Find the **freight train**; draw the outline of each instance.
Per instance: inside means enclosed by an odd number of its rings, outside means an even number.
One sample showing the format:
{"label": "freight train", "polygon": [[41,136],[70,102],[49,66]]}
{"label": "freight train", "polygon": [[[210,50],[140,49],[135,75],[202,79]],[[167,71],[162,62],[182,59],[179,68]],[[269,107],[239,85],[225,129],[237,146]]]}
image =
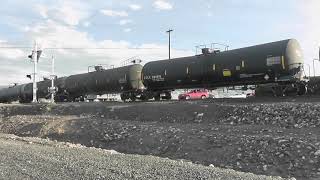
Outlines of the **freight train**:
{"label": "freight train", "polygon": [[[137,99],[146,100],[153,99],[157,100],[164,99],[171,99],[171,92],[176,89],[199,88],[203,88],[212,89],[217,87],[241,85],[253,85],[273,83],[279,85],[275,89],[276,93],[280,94],[285,92],[285,88],[281,88],[289,85],[295,88],[298,94],[304,94],[306,91],[306,85],[302,79],[303,63],[304,65],[302,51],[297,40],[293,39],[286,40],[226,51],[213,50],[206,48],[202,49],[202,53],[194,56],[148,62],[143,66],[139,64],[135,64],[106,70],[98,68],[93,72],[84,73],[56,79],[56,86],[58,89],[56,96],[56,101],[71,101],[89,94],[99,94],[120,93],[122,101],[130,100],[134,101]],[[0,102],[4,103],[14,101],[27,102],[31,102],[32,98],[32,83],[29,83],[0,90]],[[50,80],[38,82],[38,97],[43,98],[48,97],[48,87],[50,87]]]}

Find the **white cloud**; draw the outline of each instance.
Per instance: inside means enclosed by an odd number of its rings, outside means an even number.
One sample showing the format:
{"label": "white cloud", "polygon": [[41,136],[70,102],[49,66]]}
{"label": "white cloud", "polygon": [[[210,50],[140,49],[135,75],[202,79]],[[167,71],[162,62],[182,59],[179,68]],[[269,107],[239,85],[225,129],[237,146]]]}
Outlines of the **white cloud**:
{"label": "white cloud", "polygon": [[130,6],[129,4],[129,8],[134,11],[137,11],[141,9],[142,7],[139,5],[135,4],[131,4]]}
{"label": "white cloud", "polygon": [[32,70],[32,65],[30,62],[24,61],[24,63],[22,63],[18,66],[17,64],[13,65],[14,64],[7,64],[3,66],[0,66],[1,77],[2,76],[6,77],[4,78],[0,78],[0,86],[7,87],[9,87],[10,84],[15,83],[21,84],[24,83],[28,83],[31,81],[25,77],[27,74],[31,74]]}
{"label": "white cloud", "polygon": [[[11,49],[9,48],[7,49],[3,48],[5,49],[0,49],[0,57],[1,59],[14,60],[18,60],[16,59],[26,57],[24,53],[26,53],[23,50],[19,49]],[[6,46],[10,47],[9,43],[8,42],[4,40],[0,40],[0,46]]]}
{"label": "white cloud", "polygon": [[[140,57],[145,62],[155,60],[166,59],[168,52],[166,44],[133,44],[127,41],[113,41],[111,37],[98,40],[92,37],[91,34],[78,30],[77,24],[87,28],[92,24],[88,20],[90,13],[90,8],[82,1],[73,0],[75,1],[60,1],[54,4],[41,4],[34,6],[34,11],[43,18],[42,21],[34,22],[25,24],[21,23],[19,29],[24,35],[23,42],[30,42],[29,46],[32,47],[32,42],[36,39],[39,44],[44,50],[43,55],[49,57],[53,54],[56,60],[56,71],[58,76],[65,76],[73,74],[86,72],[89,65],[102,64],[106,64],[119,66],[123,60],[136,56]],[[0,49],[0,85],[6,85],[13,82],[24,83],[31,82],[24,75],[32,73],[32,65],[26,56],[30,54],[31,49]],[[105,9],[100,11],[103,15],[114,17],[123,17],[119,24],[123,26],[134,22],[128,18],[129,14],[125,11],[117,11]],[[41,58],[38,68],[41,76],[46,75],[50,70],[50,61],[45,58]],[[172,57],[178,57],[194,54],[190,51],[185,51],[172,49]],[[67,47],[74,48],[81,47],[90,49],[44,49],[49,47]],[[128,33],[133,31],[131,28],[124,26],[121,31]],[[142,7],[138,5],[128,7],[132,10],[138,10]],[[0,45],[7,42],[0,40]],[[112,48],[110,49],[98,49],[100,48]]]}
{"label": "white cloud", "polygon": [[88,27],[92,24],[88,21],[85,21],[83,24],[84,27]]}
{"label": "white cloud", "polygon": [[38,12],[41,16],[43,18],[48,18],[48,8],[46,6],[39,4],[38,3],[35,7],[36,11],[38,11]]}
{"label": "white cloud", "polygon": [[116,17],[128,17],[128,13],[125,11],[118,11],[110,10],[104,9],[106,10],[101,10],[100,12],[105,15],[107,16]]}
{"label": "white cloud", "polygon": [[155,1],[154,1],[153,5],[156,9],[163,10],[169,10],[173,9],[173,5],[165,0],[157,0]]}
{"label": "white cloud", "polygon": [[125,31],[127,33],[132,31],[132,29],[131,28],[128,28],[124,29],[124,33]]}
{"label": "white cloud", "polygon": [[30,26],[22,26],[24,27],[20,28],[22,31],[26,32],[31,30]]}
{"label": "white cloud", "polygon": [[58,10],[56,14],[56,17],[61,20],[64,20],[65,23],[69,25],[78,25],[79,21],[87,17],[87,14],[84,12],[80,10],[75,8],[76,7],[72,7],[72,4],[67,1],[64,1],[63,5],[62,5],[61,9]]}
{"label": "white cloud", "polygon": [[24,53],[25,52],[19,49],[1,49],[0,52],[1,56],[0,57],[3,59],[8,59],[17,60],[19,58],[25,58],[26,60],[26,57]]}
{"label": "white cloud", "polygon": [[[28,81],[25,77],[26,74],[30,74],[31,71],[30,71],[32,67],[30,62],[27,57],[28,53],[30,53],[30,50],[26,49],[0,49],[0,84],[1,86],[8,87],[9,84],[14,83],[20,83]],[[0,46],[11,46],[10,43],[4,40],[0,40]],[[27,66],[30,65],[29,67]]]}
{"label": "white cloud", "polygon": [[121,25],[126,25],[132,23],[133,21],[129,19],[123,19],[125,20],[120,20],[119,23]]}
{"label": "white cloud", "polygon": [[54,5],[50,5],[38,4],[35,6],[35,10],[39,13],[42,18],[49,19],[54,19],[65,24],[74,26],[80,24],[78,23],[88,17],[89,13],[88,12],[88,5],[84,3],[77,1],[60,1]]}

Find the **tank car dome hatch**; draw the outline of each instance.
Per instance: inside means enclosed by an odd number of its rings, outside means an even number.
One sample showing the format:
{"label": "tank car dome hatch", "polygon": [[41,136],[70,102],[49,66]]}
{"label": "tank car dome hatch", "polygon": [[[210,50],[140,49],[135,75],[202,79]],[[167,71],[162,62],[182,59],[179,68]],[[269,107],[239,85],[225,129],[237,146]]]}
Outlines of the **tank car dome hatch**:
{"label": "tank car dome hatch", "polygon": [[205,54],[210,54],[210,49],[208,48],[202,48],[202,54],[207,55]]}
{"label": "tank car dome hatch", "polygon": [[95,66],[94,67],[95,71],[103,71],[104,70],[103,66],[99,65]]}
{"label": "tank car dome hatch", "polygon": [[12,88],[18,85],[18,83],[11,83],[10,85],[9,83],[9,88]]}

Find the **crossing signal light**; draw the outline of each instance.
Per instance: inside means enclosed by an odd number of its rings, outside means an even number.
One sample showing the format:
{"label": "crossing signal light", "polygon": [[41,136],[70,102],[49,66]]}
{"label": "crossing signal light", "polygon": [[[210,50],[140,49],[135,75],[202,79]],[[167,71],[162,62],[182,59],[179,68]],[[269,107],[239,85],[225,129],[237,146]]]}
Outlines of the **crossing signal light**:
{"label": "crossing signal light", "polygon": [[131,63],[136,64],[141,63],[143,61],[139,59],[134,59],[136,60],[132,60]]}
{"label": "crossing signal light", "polygon": [[[38,50],[37,53],[37,60],[38,62],[42,53],[42,50]],[[34,55],[34,51],[33,50],[31,55],[28,55],[28,58],[32,59],[33,55]]]}

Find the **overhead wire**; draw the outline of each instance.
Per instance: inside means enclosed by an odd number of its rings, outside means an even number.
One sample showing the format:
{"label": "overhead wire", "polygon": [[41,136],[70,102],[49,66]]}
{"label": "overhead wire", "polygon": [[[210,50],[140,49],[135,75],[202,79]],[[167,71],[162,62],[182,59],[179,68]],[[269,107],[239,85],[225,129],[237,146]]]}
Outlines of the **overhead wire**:
{"label": "overhead wire", "polygon": [[[91,50],[89,49],[97,50],[101,49],[102,50],[159,50],[166,49],[166,47],[162,48],[142,48],[138,47],[126,48],[120,48],[102,47],[50,47],[46,48],[43,48],[43,50],[49,49],[50,50],[57,50],[61,49],[72,50]],[[0,49],[31,49],[34,47],[28,46],[0,46]],[[186,49],[174,49],[176,50],[185,51],[189,51]]]}

